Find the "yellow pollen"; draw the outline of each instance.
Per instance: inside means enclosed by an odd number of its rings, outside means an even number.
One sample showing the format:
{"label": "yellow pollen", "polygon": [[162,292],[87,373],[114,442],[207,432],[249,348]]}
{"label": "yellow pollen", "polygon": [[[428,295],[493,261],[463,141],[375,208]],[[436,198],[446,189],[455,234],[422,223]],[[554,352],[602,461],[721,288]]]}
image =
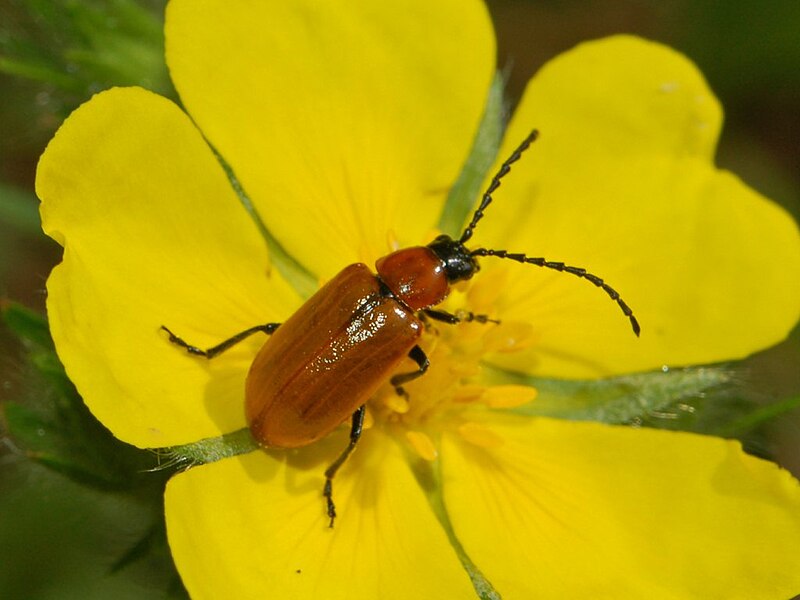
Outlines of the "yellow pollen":
{"label": "yellow pollen", "polygon": [[459,434],[468,442],[476,446],[483,448],[496,448],[503,445],[504,441],[500,436],[481,425],[473,422],[467,422],[458,427]]}
{"label": "yellow pollen", "polygon": [[432,439],[427,434],[417,431],[412,431],[410,430],[405,433],[406,438],[413,450],[422,458],[427,461],[433,461],[438,457],[438,452]]}

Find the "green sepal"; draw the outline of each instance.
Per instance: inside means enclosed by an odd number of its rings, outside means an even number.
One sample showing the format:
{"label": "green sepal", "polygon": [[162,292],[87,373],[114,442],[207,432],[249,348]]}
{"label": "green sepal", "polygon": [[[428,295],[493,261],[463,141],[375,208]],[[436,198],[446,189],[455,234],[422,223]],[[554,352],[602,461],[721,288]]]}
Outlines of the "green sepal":
{"label": "green sepal", "polygon": [[[491,84],[485,109],[469,155],[456,182],[450,191],[440,216],[438,228],[443,232],[457,237],[472,211],[488,171],[494,162],[501,142],[505,124],[506,111],[503,94],[504,81],[498,73]],[[230,165],[219,152],[212,148],[242,204],[256,224],[268,248],[272,264],[302,298],[308,298],[320,287],[318,278],[290,255],[269,230]]]}
{"label": "green sepal", "polygon": [[171,467],[186,468],[214,462],[231,457],[252,452],[261,448],[253,438],[248,427],[218,437],[208,438],[187,444],[160,449],[154,449],[162,461],[162,468]]}
{"label": "green sepal", "polygon": [[212,147],[212,150],[227,176],[230,184],[243,206],[255,223],[268,249],[270,262],[302,298],[307,299],[316,292],[319,287],[319,280],[309,271],[289,254],[269,230],[257,210],[232,168],[218,151]]}
{"label": "green sepal", "polygon": [[537,389],[538,395],[534,401],[516,409],[515,412],[531,416],[545,416],[570,420],[583,420],[619,424],[649,417],[672,408],[682,402],[690,402],[701,397],[713,389],[731,383],[734,373],[727,367],[716,366],[673,369],[594,380],[557,380],[532,377],[489,368],[489,378],[498,383],[528,385]]}
{"label": "green sepal", "polygon": [[469,155],[458,178],[449,193],[438,223],[438,229],[444,233],[457,238],[473,210],[488,172],[496,160],[505,128],[507,112],[503,94],[504,80],[498,72],[494,78],[490,87],[485,109]]}
{"label": "green sepal", "polygon": [[432,462],[421,459],[406,449],[406,456],[417,481],[425,493],[432,510],[447,536],[452,548],[468,575],[475,591],[477,598],[481,600],[501,600],[501,595],[468,554],[457,536],[445,504],[442,485],[441,460],[437,459]]}

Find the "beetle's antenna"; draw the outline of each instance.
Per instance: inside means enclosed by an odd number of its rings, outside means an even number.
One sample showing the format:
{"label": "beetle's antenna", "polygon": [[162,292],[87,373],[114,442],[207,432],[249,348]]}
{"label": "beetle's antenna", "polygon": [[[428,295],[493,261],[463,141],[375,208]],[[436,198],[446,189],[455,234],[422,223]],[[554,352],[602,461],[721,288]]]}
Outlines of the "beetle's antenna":
{"label": "beetle's antenna", "polygon": [[538,130],[534,129],[514,151],[508,159],[503,163],[498,171],[492,179],[487,189],[483,194],[481,203],[474,213],[471,221],[464,231],[459,240],[462,245],[472,237],[473,231],[478,222],[484,216],[484,211],[492,201],[492,194],[500,185],[500,181],[510,170],[511,165],[518,160],[522,154],[538,136]]}
{"label": "beetle's antenna", "polygon": [[605,291],[611,299],[617,303],[626,317],[630,320],[633,331],[638,338],[640,334],[640,326],[631,309],[623,300],[617,291],[607,284],[604,280],[580,267],[568,266],[561,262],[554,262],[538,257],[528,257],[524,254],[518,253],[510,253],[504,250],[497,250],[478,248],[470,252],[470,256],[485,257],[495,257],[508,259],[523,263],[532,264],[537,266],[571,274],[588,281]]}

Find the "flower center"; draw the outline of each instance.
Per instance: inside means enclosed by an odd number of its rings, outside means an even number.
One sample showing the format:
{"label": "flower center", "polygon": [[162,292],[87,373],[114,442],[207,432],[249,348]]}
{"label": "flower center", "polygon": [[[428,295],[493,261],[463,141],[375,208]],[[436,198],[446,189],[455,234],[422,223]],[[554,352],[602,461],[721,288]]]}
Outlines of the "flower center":
{"label": "flower center", "polygon": [[[467,409],[477,404],[492,408],[509,408],[527,403],[535,398],[536,390],[526,386],[490,386],[483,381],[484,361],[488,355],[518,351],[531,345],[534,335],[530,324],[510,321],[497,323],[464,322],[454,325],[429,320],[420,344],[431,364],[426,373],[403,386],[408,395],[401,397],[390,384],[384,385],[368,404],[368,426],[381,426],[388,430],[421,458],[431,461],[438,457],[436,441],[443,430],[455,431],[470,443],[485,447],[498,445],[503,441],[468,415]],[[466,293],[456,290],[441,308],[465,319],[469,314],[459,307],[469,306],[474,313],[496,318],[494,287],[490,278],[475,280]],[[416,366],[410,359],[401,365],[397,372],[413,372]]]}

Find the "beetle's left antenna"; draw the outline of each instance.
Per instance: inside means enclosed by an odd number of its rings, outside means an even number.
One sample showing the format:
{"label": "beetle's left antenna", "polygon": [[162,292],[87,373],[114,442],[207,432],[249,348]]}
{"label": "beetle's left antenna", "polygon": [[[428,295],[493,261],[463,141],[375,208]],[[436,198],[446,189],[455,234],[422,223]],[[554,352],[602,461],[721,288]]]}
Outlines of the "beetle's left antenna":
{"label": "beetle's left antenna", "polygon": [[538,130],[534,129],[514,151],[508,159],[503,163],[498,171],[492,179],[487,189],[484,193],[480,204],[474,213],[471,221],[462,234],[459,241],[462,245],[472,237],[473,231],[479,221],[484,216],[484,211],[492,201],[492,194],[500,185],[500,181],[510,170],[512,164],[519,160],[522,154],[538,136]]}

